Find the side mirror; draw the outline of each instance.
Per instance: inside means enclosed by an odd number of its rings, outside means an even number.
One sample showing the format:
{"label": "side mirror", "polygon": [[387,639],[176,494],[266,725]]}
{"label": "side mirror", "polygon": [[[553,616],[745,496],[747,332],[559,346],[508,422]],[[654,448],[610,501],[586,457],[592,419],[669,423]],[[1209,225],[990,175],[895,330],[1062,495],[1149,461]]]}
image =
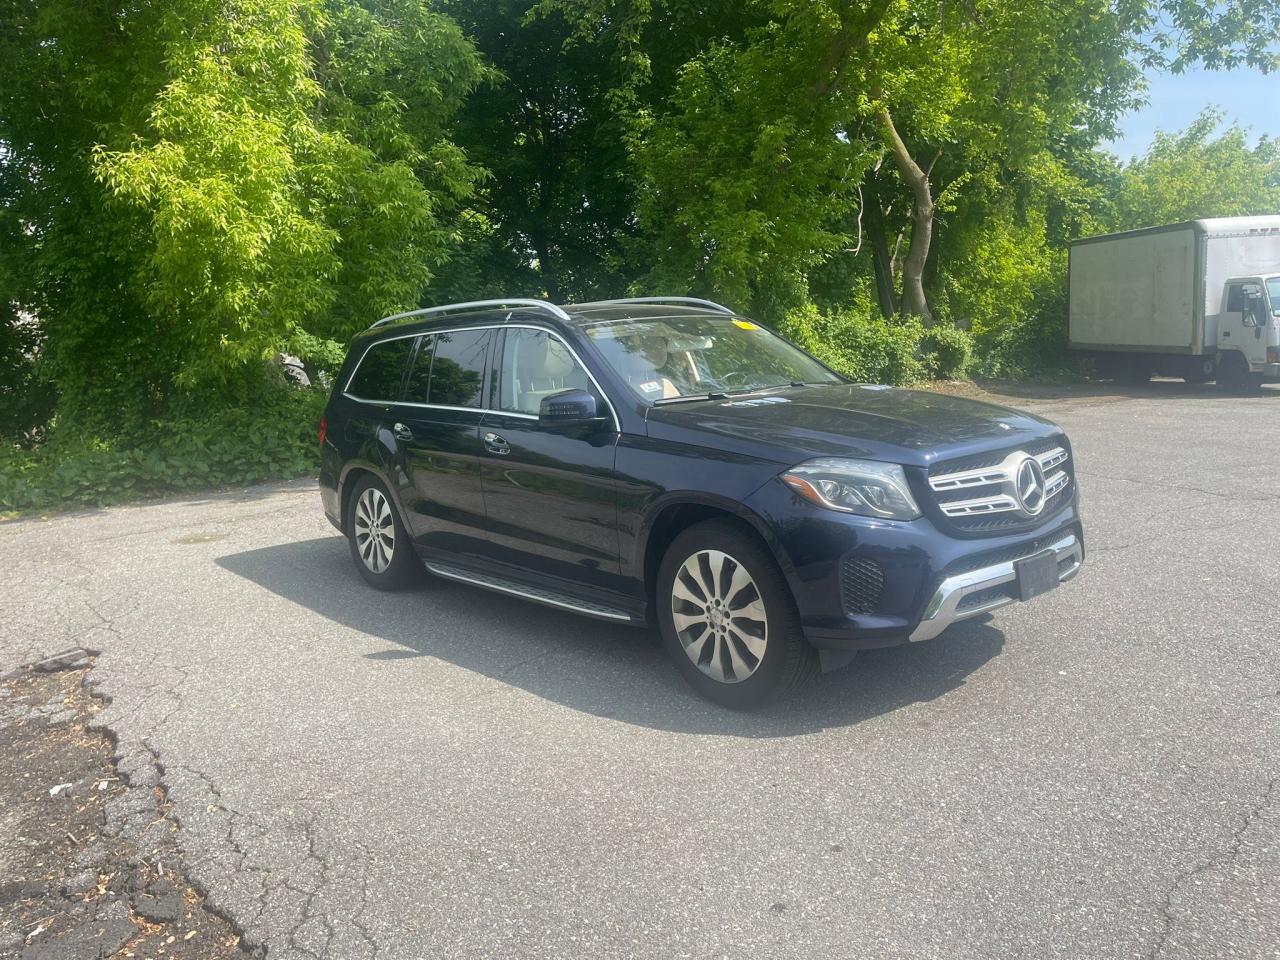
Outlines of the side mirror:
{"label": "side mirror", "polygon": [[1245,323],[1261,326],[1266,322],[1265,310],[1260,291],[1248,290],[1245,293],[1245,301],[1243,315]]}
{"label": "side mirror", "polygon": [[589,391],[578,389],[572,389],[543,397],[539,405],[539,425],[546,427],[559,427],[584,425],[597,423],[604,418],[597,398]]}

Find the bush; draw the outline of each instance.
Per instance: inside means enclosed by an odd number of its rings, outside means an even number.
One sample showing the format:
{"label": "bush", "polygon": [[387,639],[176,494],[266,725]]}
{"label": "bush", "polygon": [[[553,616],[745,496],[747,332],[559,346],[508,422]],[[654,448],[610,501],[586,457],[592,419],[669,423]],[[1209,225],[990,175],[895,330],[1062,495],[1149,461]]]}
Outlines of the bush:
{"label": "bush", "polygon": [[959,379],[965,375],[973,355],[973,340],[967,332],[945,325],[925,328],[916,320],[884,319],[872,305],[860,303],[854,307],[825,313],[812,304],[791,311],[779,326],[780,332],[838,371],[856,381],[892,384],[905,384],[928,379]]}
{"label": "bush", "polygon": [[923,328],[915,321],[887,321],[878,315],[855,308],[824,313],[811,303],[788,313],[779,326],[780,332],[839,372],[858,382],[902,384],[925,379],[929,372],[917,354]]}
{"label": "bush", "polygon": [[199,414],[152,424],[148,436],[125,441],[89,439],[54,429],[47,443],[29,451],[6,445],[0,448],[0,513],[36,510],[61,505],[99,506],[138,497],[229,484],[239,485],[314,472],[319,461],[315,430],[327,398],[323,390],[264,385],[248,402],[203,410]]}
{"label": "bush", "polygon": [[951,326],[940,325],[921,330],[919,342],[919,354],[927,375],[936,379],[956,380],[964,377],[971,361],[973,349],[973,340],[967,332]]}
{"label": "bush", "polygon": [[1067,351],[1065,311],[1047,310],[1042,313],[1015,319],[984,332],[975,338],[973,371],[984,377],[1007,379],[1025,379],[1070,376],[1070,361]]}
{"label": "bush", "polygon": [[[36,440],[52,417],[56,396],[41,357],[43,341],[37,326],[10,311],[8,316],[0,316],[0,443],[10,442],[28,446]],[[0,312],[7,306],[0,303]]]}

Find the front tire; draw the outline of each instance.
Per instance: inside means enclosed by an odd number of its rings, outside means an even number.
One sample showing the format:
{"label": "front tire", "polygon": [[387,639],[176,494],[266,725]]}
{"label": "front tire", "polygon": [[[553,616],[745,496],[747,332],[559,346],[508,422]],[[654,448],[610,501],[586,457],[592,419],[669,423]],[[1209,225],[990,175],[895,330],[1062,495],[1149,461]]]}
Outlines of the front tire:
{"label": "front tire", "polygon": [[1220,389],[1230,394],[1246,396],[1259,393],[1263,384],[1261,375],[1251,373],[1249,366],[1243,355],[1236,351],[1232,350],[1220,355],[1217,376],[1217,382]]}
{"label": "front tire", "polygon": [[783,576],[772,556],[756,538],[731,520],[711,520],[694,525],[677,536],[666,553],[659,570],[656,592],[657,613],[664,644],[684,679],[703,697],[733,709],[757,708],[810,680],[816,671],[817,656],[802,634],[795,605]]}
{"label": "front tire", "polygon": [[379,590],[396,590],[405,588],[421,578],[422,567],[392,498],[383,484],[374,477],[366,475],[359,480],[353,492],[347,520],[347,534],[352,560],[367,583]]}

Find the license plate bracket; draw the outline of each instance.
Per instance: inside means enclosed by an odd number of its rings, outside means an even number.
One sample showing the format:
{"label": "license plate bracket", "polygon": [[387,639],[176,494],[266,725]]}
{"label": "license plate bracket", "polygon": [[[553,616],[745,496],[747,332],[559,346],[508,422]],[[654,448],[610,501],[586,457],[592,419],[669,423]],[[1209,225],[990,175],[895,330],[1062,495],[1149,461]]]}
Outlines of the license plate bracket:
{"label": "license plate bracket", "polygon": [[1017,579],[1017,586],[1020,600],[1025,601],[1056,588],[1059,584],[1058,561],[1056,553],[1052,550],[1048,550],[1034,556],[1015,561],[1014,568]]}

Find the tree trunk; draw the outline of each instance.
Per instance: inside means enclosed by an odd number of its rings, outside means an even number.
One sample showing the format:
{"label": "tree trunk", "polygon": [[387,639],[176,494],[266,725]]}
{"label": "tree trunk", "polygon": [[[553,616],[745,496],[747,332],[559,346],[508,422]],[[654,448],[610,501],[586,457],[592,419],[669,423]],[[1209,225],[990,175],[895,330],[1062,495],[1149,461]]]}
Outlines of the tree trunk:
{"label": "tree trunk", "polygon": [[886,319],[895,316],[898,311],[895,281],[891,256],[887,240],[885,216],[876,182],[876,171],[872,170],[864,182],[864,221],[866,234],[871,246],[877,300],[881,313]]}
{"label": "tree trunk", "polygon": [[546,288],[549,300],[554,303],[558,303],[560,299],[560,291],[550,252],[546,234],[542,226],[538,225],[533,229],[531,238],[538,261],[539,270]]}
{"label": "tree trunk", "polygon": [[897,170],[912,192],[913,198],[911,237],[903,267],[903,286],[902,313],[920,317],[927,327],[933,324],[933,319],[924,290],[924,272],[931,244],[935,209],[930,186],[928,173],[917,164],[899,134],[887,107],[880,106],[879,115],[882,134],[895,162]]}

